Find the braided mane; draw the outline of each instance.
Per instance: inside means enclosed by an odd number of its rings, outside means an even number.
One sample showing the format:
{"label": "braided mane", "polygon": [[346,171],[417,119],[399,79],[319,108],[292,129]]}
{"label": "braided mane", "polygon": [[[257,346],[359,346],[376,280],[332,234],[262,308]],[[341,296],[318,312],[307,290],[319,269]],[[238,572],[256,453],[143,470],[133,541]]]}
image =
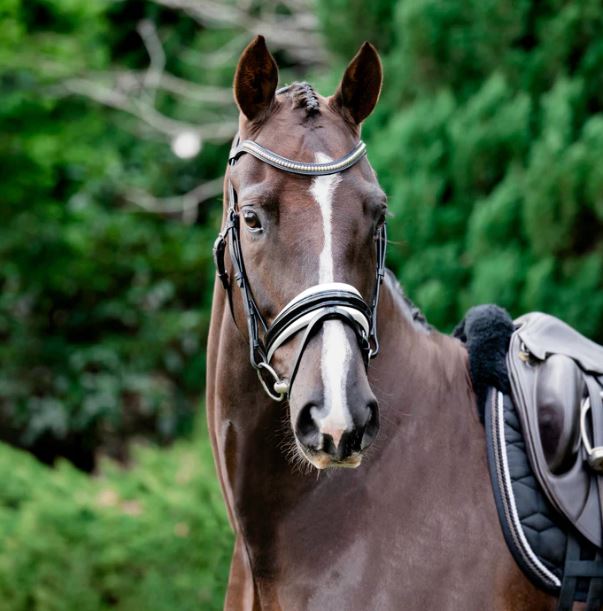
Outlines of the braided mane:
{"label": "braided mane", "polygon": [[292,102],[293,108],[300,108],[305,110],[308,116],[320,112],[318,95],[312,86],[306,82],[296,82],[281,88],[277,92],[277,94],[287,96]]}

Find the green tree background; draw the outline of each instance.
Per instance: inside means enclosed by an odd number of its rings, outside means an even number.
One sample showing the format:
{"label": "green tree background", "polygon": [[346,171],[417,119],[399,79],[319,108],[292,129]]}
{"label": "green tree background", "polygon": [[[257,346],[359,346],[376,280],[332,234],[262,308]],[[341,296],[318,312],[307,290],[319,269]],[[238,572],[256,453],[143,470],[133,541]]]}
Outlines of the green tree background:
{"label": "green tree background", "polygon": [[[370,159],[391,202],[389,262],[409,294],[436,327],[448,332],[470,305],[495,301],[515,315],[537,309],[556,315],[603,343],[603,8],[594,0],[557,1],[319,0],[200,0],[192,6],[181,0],[0,0],[0,438],[50,463],[64,455],[81,469],[101,473],[93,480],[64,463],[52,471],[9,447],[0,448],[4,484],[0,493],[0,609],[157,609],[220,608],[230,542],[201,423],[194,423],[204,384],[204,351],[214,273],[210,254],[221,208],[221,176],[237,117],[229,89],[238,55],[254,32],[264,32],[281,68],[281,80],[310,79],[324,95],[333,91],[347,62],[365,38],[377,44],[385,65],[385,84],[380,104],[364,128]],[[188,159],[173,154],[182,133],[202,149]],[[173,448],[129,451],[130,441],[141,438],[162,445],[181,437]],[[132,465],[127,472],[97,457],[106,454]]]}

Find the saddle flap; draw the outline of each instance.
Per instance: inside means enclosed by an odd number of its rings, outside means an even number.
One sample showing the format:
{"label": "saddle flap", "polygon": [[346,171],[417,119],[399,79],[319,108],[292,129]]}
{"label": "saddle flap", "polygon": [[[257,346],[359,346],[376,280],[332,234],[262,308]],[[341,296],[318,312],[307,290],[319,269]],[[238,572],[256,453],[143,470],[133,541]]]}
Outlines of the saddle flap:
{"label": "saddle flap", "polygon": [[579,423],[581,402],[585,391],[585,382],[580,369],[574,360],[564,355],[554,354],[539,365],[536,375],[536,405],[540,436],[548,466],[553,473],[560,474],[569,470],[575,461],[580,448],[580,430]]}

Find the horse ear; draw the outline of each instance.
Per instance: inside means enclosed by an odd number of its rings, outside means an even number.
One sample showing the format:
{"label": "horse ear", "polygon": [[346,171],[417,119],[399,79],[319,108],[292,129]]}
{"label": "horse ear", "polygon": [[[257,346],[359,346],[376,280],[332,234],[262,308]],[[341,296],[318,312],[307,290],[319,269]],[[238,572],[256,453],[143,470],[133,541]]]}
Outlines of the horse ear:
{"label": "horse ear", "polygon": [[382,82],[382,67],[380,57],[374,46],[366,41],[361,47],[346,69],[341,82],[333,98],[334,105],[351,117],[356,124],[360,124],[373,110],[379,98]]}
{"label": "horse ear", "polygon": [[275,61],[268,49],[263,36],[257,35],[242,53],[235,73],[233,89],[236,102],[241,112],[251,121],[262,118],[271,107],[278,81],[278,69]]}

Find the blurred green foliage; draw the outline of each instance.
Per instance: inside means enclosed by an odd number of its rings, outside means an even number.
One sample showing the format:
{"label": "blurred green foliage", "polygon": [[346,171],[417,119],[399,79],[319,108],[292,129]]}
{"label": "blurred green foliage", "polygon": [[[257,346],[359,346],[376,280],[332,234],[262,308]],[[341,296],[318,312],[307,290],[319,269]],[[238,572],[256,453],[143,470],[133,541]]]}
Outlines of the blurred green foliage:
{"label": "blurred green foliage", "polygon": [[168,449],[136,447],[133,456],[136,466],[126,471],[108,460],[102,463],[99,476],[89,477],[63,461],[54,469],[50,469],[23,452],[0,444],[0,472],[4,473],[0,496],[0,609],[8,611],[94,611],[108,609],[124,611],[222,610],[232,546],[232,537],[214,474],[206,433],[187,441],[180,441]]}
{"label": "blurred green foliage", "polygon": [[[203,387],[205,342],[213,276],[210,247],[214,229],[208,221],[210,208],[201,207],[198,224],[188,225],[142,212],[126,201],[126,189],[143,188],[158,196],[182,193],[221,173],[225,147],[208,144],[196,161],[177,160],[165,140],[139,126],[138,120],[60,90],[60,83],[94,71],[133,69],[147,63],[136,28],[142,17],[165,22],[165,44],[177,57],[186,40],[183,58],[229,39],[230,31],[192,30],[191,20],[150,3],[89,1],[31,0],[27,2],[1,2],[0,30],[10,36],[0,44],[0,181],[0,437],[33,450],[39,457],[50,460],[57,454],[66,454],[85,469],[94,465],[94,451],[100,443],[116,454],[123,453],[122,440],[136,433],[164,441],[190,430],[195,405]],[[203,76],[210,82],[230,82],[232,70],[217,69],[218,75],[206,69]],[[183,61],[172,69],[183,78],[200,70]],[[185,104],[173,112],[186,120],[193,114]]]}
{"label": "blurred green foliage", "polygon": [[[389,260],[406,290],[436,326],[448,331],[471,305],[495,301],[515,315],[539,309],[558,316],[599,342],[603,342],[603,125],[603,40],[599,34],[603,25],[603,9],[597,1],[511,3],[499,0],[442,3],[435,0],[404,0],[399,2],[371,3],[365,20],[354,11],[343,36],[337,35],[341,13],[330,11],[331,2],[320,2],[326,40],[334,50],[350,52],[368,36],[383,50],[385,85],[379,107],[364,129],[370,158],[390,199]],[[371,25],[378,14],[388,14],[381,30]]]}

